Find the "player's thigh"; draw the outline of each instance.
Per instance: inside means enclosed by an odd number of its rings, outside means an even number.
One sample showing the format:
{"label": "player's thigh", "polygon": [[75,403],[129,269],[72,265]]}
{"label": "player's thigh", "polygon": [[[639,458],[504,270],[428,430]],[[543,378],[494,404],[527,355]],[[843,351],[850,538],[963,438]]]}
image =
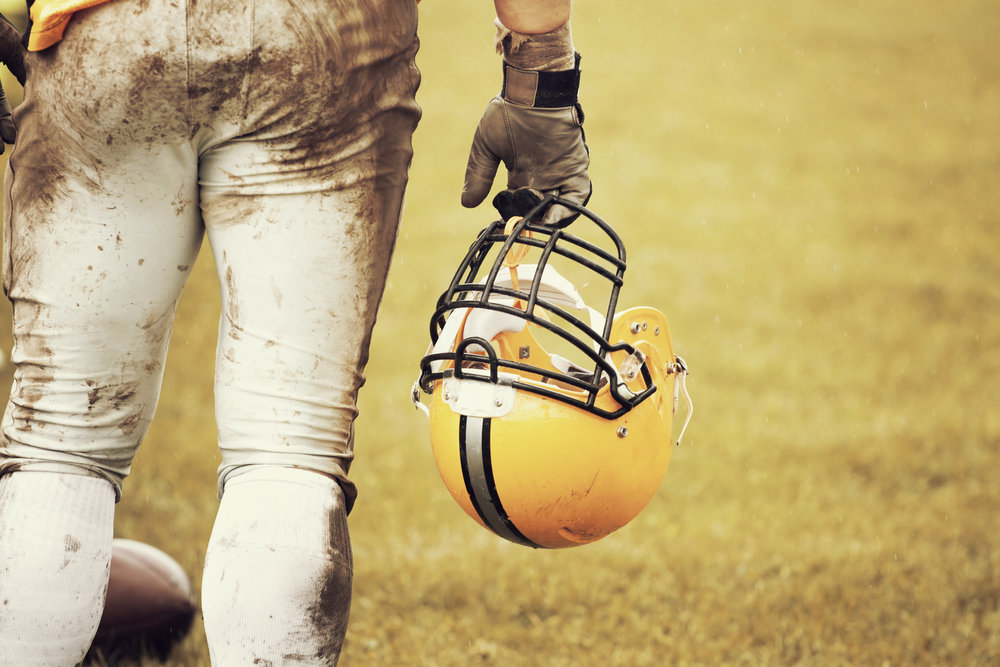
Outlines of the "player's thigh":
{"label": "player's thigh", "polygon": [[180,226],[172,208],[165,211],[133,197],[106,198],[90,196],[79,198],[54,198],[46,214],[38,218],[22,214],[15,197],[7,230],[7,286],[13,309],[13,346],[14,381],[5,415],[3,456],[21,459],[22,467],[33,461],[55,461],[96,468],[118,485],[127,473],[134,453],[151,420],[156,404],[177,298],[197,254],[201,234],[196,225]]}
{"label": "player's thigh", "polygon": [[[184,144],[188,134],[168,111],[184,81],[161,76],[157,85],[137,86],[126,74],[140,72],[136,50],[123,43],[96,61],[92,50],[118,22],[113,4],[78,17],[56,50],[29,56],[30,74],[23,105],[15,111],[19,134],[6,179],[4,285],[13,306],[15,380],[4,422],[3,456],[21,466],[50,461],[95,468],[119,484],[154,409],[176,300],[200,245],[202,230],[197,208],[196,157]],[[163,57],[170,54],[156,44],[145,44]]]}
{"label": "player's thigh", "polygon": [[223,457],[223,477],[237,467],[266,463],[311,468],[344,480],[353,453],[352,434],[358,390],[362,384],[371,333],[384,288],[398,226],[407,159],[399,159],[397,178],[380,180],[380,187],[374,187],[375,179],[362,179],[348,187],[336,190],[287,193],[280,196],[253,196],[257,212],[239,224],[207,225],[222,289],[222,307],[216,373],[216,414]]}
{"label": "player's thigh", "polygon": [[[368,17],[346,17],[366,25],[352,26],[306,91],[291,104],[275,109],[274,100],[290,99],[279,90],[265,90],[248,110],[248,124],[261,120],[258,130],[213,148],[202,158],[201,201],[221,283],[223,307],[216,378],[216,413],[223,456],[222,478],[240,467],[268,463],[311,468],[343,479],[352,456],[352,426],[371,334],[394,246],[412,151],[411,138],[420,114],[413,97],[420,77],[413,63],[416,50],[415,21],[384,32],[384,36],[358,40],[358,30],[376,30],[378,11]],[[266,49],[259,56],[265,66],[270,56]]]}

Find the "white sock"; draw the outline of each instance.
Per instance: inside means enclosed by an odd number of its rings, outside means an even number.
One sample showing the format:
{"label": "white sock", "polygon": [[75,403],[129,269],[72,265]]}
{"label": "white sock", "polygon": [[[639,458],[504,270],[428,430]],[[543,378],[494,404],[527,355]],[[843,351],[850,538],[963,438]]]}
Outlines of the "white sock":
{"label": "white sock", "polygon": [[102,615],[110,567],[115,491],[110,482],[96,477],[52,472],[19,471],[0,477],[0,640],[0,665],[10,665],[47,667],[79,664],[89,648]]}
{"label": "white sock", "polygon": [[349,613],[353,567],[343,494],[338,484],[331,478],[303,469],[261,467],[228,479],[208,548],[202,590],[202,605],[212,664],[224,667],[260,664],[336,665],[344,639]]}

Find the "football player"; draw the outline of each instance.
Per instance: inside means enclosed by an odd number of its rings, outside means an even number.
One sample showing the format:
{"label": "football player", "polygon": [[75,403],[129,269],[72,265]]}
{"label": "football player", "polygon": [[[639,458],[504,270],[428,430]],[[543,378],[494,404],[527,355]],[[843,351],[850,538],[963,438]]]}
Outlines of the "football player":
{"label": "football player", "polygon": [[[82,660],[99,624],[108,578],[114,504],[155,410],[176,303],[206,234],[219,272],[222,306],[215,378],[220,507],[206,557],[202,606],[213,665],[336,664],[344,637],[351,597],[352,559],[346,519],[357,493],[347,473],[352,460],[356,399],[399,222],[417,108],[417,0],[29,0],[32,24],[25,40],[7,23],[0,24],[0,56],[25,86],[24,101],[12,115],[0,107],[0,136],[14,146],[6,176],[3,281],[13,308],[15,378],[3,422],[0,465],[0,665],[75,665]],[[473,140],[461,202],[471,208],[486,199],[500,161],[507,165],[509,190],[528,187],[584,202],[589,195],[588,158],[576,96],[580,70],[569,27],[570,0],[496,0],[498,49],[503,53],[503,92],[489,103]]]}

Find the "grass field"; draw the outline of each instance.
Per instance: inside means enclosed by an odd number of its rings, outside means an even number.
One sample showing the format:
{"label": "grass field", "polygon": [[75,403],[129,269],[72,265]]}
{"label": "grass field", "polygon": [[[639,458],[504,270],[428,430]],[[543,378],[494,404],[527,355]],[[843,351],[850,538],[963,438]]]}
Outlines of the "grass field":
{"label": "grass field", "polygon": [[[1000,332],[1000,60],[996,53],[1000,8],[988,0],[894,3],[855,1],[575,2],[575,38],[584,58],[583,100],[596,190],[591,206],[620,230],[631,250],[624,305],[653,304],[669,317],[676,347],[692,367],[695,418],[657,497],[633,523],[596,545],[543,553],[507,544],[474,525],[447,496],[430,455],[425,420],[407,402],[432,304],[472,236],[493,214],[460,209],[458,197],[469,138],[483,106],[499,86],[488,3],[429,0],[421,4],[423,107],[404,225],[363,391],[354,474],[362,492],[351,522],[356,555],[355,603],[342,665],[659,665],[663,664],[1000,665]],[[119,505],[117,535],[150,542],[174,555],[198,583],[216,505],[212,373],[218,303],[212,258],[204,252],[180,304],[159,411]],[[197,626],[169,664],[208,665],[204,634]]]}

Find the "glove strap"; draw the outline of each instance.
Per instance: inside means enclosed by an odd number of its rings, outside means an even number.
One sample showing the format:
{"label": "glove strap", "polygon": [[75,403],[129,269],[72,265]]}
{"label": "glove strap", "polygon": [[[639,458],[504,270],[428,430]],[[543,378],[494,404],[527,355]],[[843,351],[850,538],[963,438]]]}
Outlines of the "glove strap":
{"label": "glove strap", "polygon": [[553,108],[570,107],[576,105],[580,79],[580,53],[575,53],[575,65],[573,69],[557,71],[533,71],[516,68],[504,62],[503,69],[503,85],[501,93],[503,99],[514,104],[538,108]]}

